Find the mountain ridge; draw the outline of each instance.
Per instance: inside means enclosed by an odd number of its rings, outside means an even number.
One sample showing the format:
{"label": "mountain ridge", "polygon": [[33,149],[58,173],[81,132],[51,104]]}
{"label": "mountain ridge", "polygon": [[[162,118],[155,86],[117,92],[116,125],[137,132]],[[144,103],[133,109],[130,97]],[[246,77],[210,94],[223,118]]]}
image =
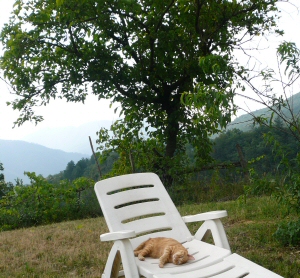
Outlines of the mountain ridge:
{"label": "mountain ridge", "polygon": [[87,155],[92,153],[90,146],[89,139],[89,135],[93,143],[95,146],[97,137],[96,132],[100,130],[101,127],[109,128],[113,121],[107,120],[102,120],[100,121],[94,121],[83,124],[79,126],[71,126],[61,127],[45,128],[41,129],[34,133],[27,135],[20,140],[22,140],[27,142],[36,143],[52,149],[57,149],[62,150],[66,152],[74,152],[83,153]]}
{"label": "mountain ridge", "polygon": [[0,139],[0,162],[3,163],[5,180],[7,182],[13,182],[18,178],[23,180],[26,185],[29,181],[28,177],[24,175],[24,172],[34,172],[38,175],[46,177],[49,175],[56,174],[65,169],[68,163],[72,160],[76,163],[78,161],[83,158],[87,158],[89,155],[72,152],[66,152],[61,150],[49,148],[35,143],[31,143],[20,140],[8,140]]}
{"label": "mountain ridge", "polygon": [[[244,132],[247,131],[251,130],[252,127],[253,129],[253,118],[252,114],[256,117],[262,116],[268,118],[272,117],[271,116],[272,112],[269,108],[264,108],[253,111],[249,114],[244,114],[238,117],[233,121],[226,127],[226,131],[228,130],[235,129],[233,128],[239,129]],[[300,115],[300,93],[297,93],[288,98],[288,101],[290,105],[294,115]],[[291,113],[288,108],[284,107],[282,107],[282,112],[288,119],[291,115]],[[275,119],[276,115],[274,118]]]}

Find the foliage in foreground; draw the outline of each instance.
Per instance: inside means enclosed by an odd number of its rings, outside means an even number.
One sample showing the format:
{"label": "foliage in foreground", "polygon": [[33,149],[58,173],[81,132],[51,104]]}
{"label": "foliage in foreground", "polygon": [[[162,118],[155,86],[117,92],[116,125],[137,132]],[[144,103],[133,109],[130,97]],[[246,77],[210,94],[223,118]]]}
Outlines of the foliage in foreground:
{"label": "foliage in foreground", "polygon": [[287,216],[293,213],[297,215],[297,218],[280,223],[276,232],[275,235],[280,242],[285,245],[296,245],[300,246],[300,191],[300,175],[299,171],[300,163],[300,156],[299,152],[292,160],[287,154],[285,147],[277,141],[275,137],[269,133],[264,135],[267,143],[271,145],[273,151],[280,161],[277,168],[277,172],[273,175],[259,176],[253,171],[251,171],[252,180],[250,185],[246,189],[246,194],[251,195],[249,194],[260,196],[264,194],[267,194],[273,197],[280,205],[284,205],[286,208],[286,214]]}
{"label": "foliage in foreground", "polygon": [[46,224],[68,220],[77,219],[96,216],[100,214],[99,206],[96,200],[93,190],[94,181],[84,177],[76,179],[72,183],[66,180],[60,182],[60,184],[54,185],[48,182],[41,176],[36,176],[35,173],[26,173],[31,180],[31,184],[27,186],[20,184],[15,186],[0,199],[0,230],[7,230]]}

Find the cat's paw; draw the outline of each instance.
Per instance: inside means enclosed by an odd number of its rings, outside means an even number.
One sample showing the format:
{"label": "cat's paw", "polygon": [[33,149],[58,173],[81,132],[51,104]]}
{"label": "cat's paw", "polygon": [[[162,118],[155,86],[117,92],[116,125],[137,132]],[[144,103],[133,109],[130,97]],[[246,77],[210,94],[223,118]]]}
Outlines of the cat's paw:
{"label": "cat's paw", "polygon": [[163,263],[159,263],[159,267],[162,268],[164,267],[164,264]]}
{"label": "cat's paw", "polygon": [[141,255],[139,255],[138,258],[139,260],[144,261],[146,259]]}

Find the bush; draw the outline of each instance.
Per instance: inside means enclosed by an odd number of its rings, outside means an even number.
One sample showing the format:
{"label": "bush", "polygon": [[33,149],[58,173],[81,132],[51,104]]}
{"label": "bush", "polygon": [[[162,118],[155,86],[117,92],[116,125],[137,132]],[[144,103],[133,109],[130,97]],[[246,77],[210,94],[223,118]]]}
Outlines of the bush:
{"label": "bush", "polygon": [[300,163],[300,154],[297,154],[296,158],[291,159],[287,156],[287,152],[283,146],[270,134],[266,134],[265,137],[268,143],[273,145],[273,151],[278,158],[280,158],[280,162],[277,168],[277,173],[260,177],[250,170],[252,183],[246,189],[246,194],[250,194],[259,195],[266,194],[271,196],[277,200],[279,204],[284,205],[287,209],[287,214],[294,212],[298,216],[298,220],[286,223],[280,223],[275,234],[276,238],[284,245],[299,245],[300,241],[300,221],[299,217],[300,213],[300,175],[299,171]]}
{"label": "bush", "polygon": [[276,239],[282,244],[286,246],[289,245],[295,246],[300,245],[300,220],[296,221],[291,221],[287,223],[281,223],[278,228],[274,235],[275,235]]}
{"label": "bush", "polygon": [[94,216],[101,214],[95,195],[91,193],[94,184],[93,180],[86,178],[79,178],[72,182],[65,180],[56,185],[49,183],[46,179],[41,176],[36,176],[35,173],[25,173],[30,179],[30,186],[25,186],[21,184],[16,186],[0,200],[0,230],[5,230],[51,223]]}

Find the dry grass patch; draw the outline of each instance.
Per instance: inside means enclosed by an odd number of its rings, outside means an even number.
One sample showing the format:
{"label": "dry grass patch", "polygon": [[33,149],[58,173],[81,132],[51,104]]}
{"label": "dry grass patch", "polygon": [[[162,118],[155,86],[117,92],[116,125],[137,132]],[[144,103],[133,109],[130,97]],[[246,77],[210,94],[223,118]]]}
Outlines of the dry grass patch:
{"label": "dry grass patch", "polygon": [[110,244],[100,242],[99,235],[107,231],[106,225],[102,217],[95,219],[81,220],[31,228],[0,233],[0,277],[99,277],[103,269],[110,248]]}

